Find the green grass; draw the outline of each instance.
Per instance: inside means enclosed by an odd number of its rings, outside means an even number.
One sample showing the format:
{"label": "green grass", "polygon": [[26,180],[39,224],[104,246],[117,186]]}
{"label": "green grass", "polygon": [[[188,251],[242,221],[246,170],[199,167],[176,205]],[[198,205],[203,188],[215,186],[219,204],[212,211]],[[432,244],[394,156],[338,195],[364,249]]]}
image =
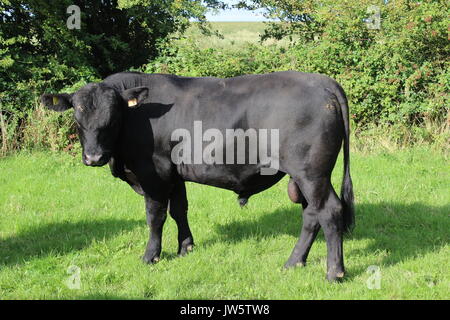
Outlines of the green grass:
{"label": "green grass", "polygon": [[[281,268],[296,242],[301,222],[299,206],[290,203],[286,193],[286,178],[270,189],[250,199],[248,207],[240,210],[234,193],[205,186],[189,184],[190,221],[196,244],[194,252],[183,258],[177,258],[176,224],[169,217],[164,228],[162,261],[155,265],[144,265],[140,260],[148,237],[143,200],[124,183],[112,177],[106,168],[88,168],[67,154],[49,153],[24,153],[0,159],[0,299],[98,299],[217,299],[221,298],[254,299],[450,299],[450,273],[449,238],[450,224],[449,161],[445,156],[426,149],[416,148],[392,153],[380,152],[369,155],[352,153],[352,172],[356,194],[357,223],[355,231],[344,243],[347,277],[343,283],[329,284],[325,279],[326,247],[322,233],[313,246],[307,267],[285,271]],[[366,269],[374,264],[381,270],[381,289],[369,290],[366,283],[370,276]],[[70,265],[81,269],[81,289],[69,289],[66,284]],[[342,169],[340,160],[333,176],[334,185],[338,188]]]}
{"label": "green grass", "polygon": [[[267,23],[261,22],[210,22],[211,29],[218,32],[224,37],[222,38],[215,35],[207,36],[202,34],[196,23],[193,23],[187,31],[185,35],[188,38],[193,39],[200,48],[214,48],[228,50],[238,49],[247,43],[259,43],[260,37],[263,33]],[[261,44],[266,45],[276,44],[286,46],[290,40],[284,39],[280,40],[268,39]]]}

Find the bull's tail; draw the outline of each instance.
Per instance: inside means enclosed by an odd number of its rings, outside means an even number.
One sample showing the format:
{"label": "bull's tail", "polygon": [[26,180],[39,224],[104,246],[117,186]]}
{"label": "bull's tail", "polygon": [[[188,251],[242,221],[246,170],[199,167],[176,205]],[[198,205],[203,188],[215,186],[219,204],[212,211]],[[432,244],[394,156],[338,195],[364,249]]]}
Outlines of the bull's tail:
{"label": "bull's tail", "polygon": [[349,122],[349,113],[348,102],[345,93],[342,88],[338,85],[338,91],[336,94],[336,96],[341,108],[340,108],[343,120],[345,133],[344,134],[343,150],[344,170],[342,185],[341,190],[341,200],[343,207],[344,228],[344,232],[349,232],[354,228],[355,221],[354,198],[352,180],[350,174],[350,165],[349,142],[350,125]]}

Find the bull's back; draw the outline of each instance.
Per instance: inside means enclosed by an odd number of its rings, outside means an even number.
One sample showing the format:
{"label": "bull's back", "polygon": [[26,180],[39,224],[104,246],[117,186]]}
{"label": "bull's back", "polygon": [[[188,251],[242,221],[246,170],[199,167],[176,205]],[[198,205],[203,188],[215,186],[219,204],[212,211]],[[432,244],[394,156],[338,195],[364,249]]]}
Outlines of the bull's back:
{"label": "bull's back", "polygon": [[174,111],[183,115],[179,120],[190,122],[200,119],[206,127],[217,128],[240,128],[244,129],[253,128],[282,128],[303,126],[330,114],[324,109],[330,101],[330,95],[327,89],[336,90],[337,83],[332,79],[322,75],[289,71],[258,75],[248,75],[225,79],[215,78],[188,78],[170,79],[174,88],[169,94],[174,101]]}

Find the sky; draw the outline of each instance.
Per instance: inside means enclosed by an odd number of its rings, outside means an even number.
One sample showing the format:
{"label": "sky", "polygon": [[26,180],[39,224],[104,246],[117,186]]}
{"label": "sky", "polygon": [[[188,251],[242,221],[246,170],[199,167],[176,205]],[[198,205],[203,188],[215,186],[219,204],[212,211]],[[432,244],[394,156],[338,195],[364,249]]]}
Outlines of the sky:
{"label": "sky", "polygon": [[[231,9],[233,10],[219,10],[218,14],[208,13],[206,17],[208,21],[220,21],[225,22],[225,21],[229,22],[234,21],[267,21],[267,19],[262,16],[262,10],[253,11],[245,10]],[[224,0],[228,4],[234,4],[238,1],[228,0]]]}
{"label": "sky", "polygon": [[[232,9],[233,10],[219,10],[218,14],[208,13],[206,17],[208,21],[220,21],[225,22],[225,21],[229,22],[236,21],[268,21],[268,19],[264,18],[262,15],[263,10],[258,10],[256,11]],[[239,0],[224,0],[224,2],[231,5],[236,4]],[[389,0],[384,0],[384,3],[387,4]]]}

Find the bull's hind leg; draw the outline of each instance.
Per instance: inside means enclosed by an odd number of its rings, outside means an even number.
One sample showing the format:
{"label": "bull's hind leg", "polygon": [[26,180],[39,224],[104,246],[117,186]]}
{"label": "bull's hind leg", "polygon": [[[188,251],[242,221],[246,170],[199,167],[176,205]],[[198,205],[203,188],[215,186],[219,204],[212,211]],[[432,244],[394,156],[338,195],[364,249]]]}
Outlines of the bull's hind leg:
{"label": "bull's hind leg", "polygon": [[323,228],[327,244],[327,279],[333,281],[344,276],[343,251],[343,226],[342,205],[333,188],[328,177],[309,179],[304,178],[295,180],[307,201],[308,205],[304,211],[303,216],[304,220],[300,237],[286,265],[287,267],[305,264],[307,256],[314,240],[320,228]]}
{"label": "bull's hind leg", "polygon": [[316,237],[320,229],[320,225],[315,211],[307,207],[303,211],[303,222],[299,240],[296,244],[288,260],[285,265],[285,268],[288,268],[296,266],[305,266],[309,252]]}
{"label": "bull's hind leg", "polygon": [[303,208],[303,223],[299,241],[297,242],[291,255],[285,265],[286,268],[297,266],[305,266],[308,254],[320,228],[320,226],[317,218],[313,211],[307,209],[307,202],[295,180],[291,177],[288,184],[288,194],[291,201],[295,203],[301,203]]}
{"label": "bull's hind leg", "polygon": [[178,229],[178,254],[182,256],[191,251],[192,251],[194,243],[190,228],[189,227],[187,215],[188,209],[188,203],[186,193],[185,184],[183,181],[179,181],[174,187],[171,194],[169,205],[169,210],[170,214],[175,221],[177,225]]}

